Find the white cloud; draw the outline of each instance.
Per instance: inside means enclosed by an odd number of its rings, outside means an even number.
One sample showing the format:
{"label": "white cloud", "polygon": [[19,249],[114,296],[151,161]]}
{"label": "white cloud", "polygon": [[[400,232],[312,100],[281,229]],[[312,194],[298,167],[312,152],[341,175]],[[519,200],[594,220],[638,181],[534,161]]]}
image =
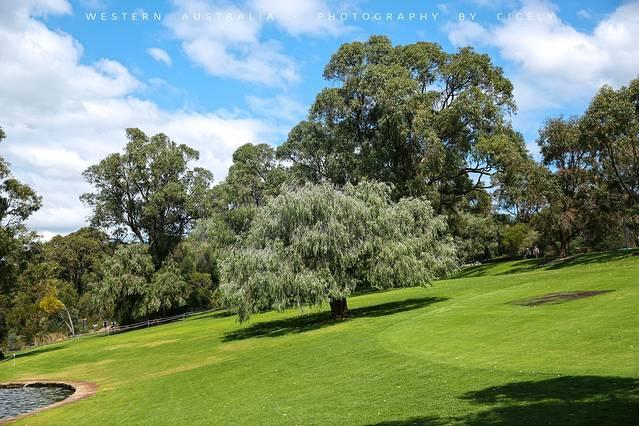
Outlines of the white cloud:
{"label": "white cloud", "polygon": [[462,46],[473,45],[475,46],[487,44],[490,36],[490,32],[480,24],[478,22],[470,21],[463,21],[452,24],[448,24],[444,27],[452,44],[456,46]]}
{"label": "white cloud", "polygon": [[3,0],[0,4],[0,22],[3,25],[18,24],[22,21],[30,16],[36,16],[59,15],[71,13],[71,4],[66,0]]}
{"label": "white cloud", "polygon": [[170,67],[172,66],[172,61],[170,55],[164,50],[160,48],[154,47],[152,47],[147,49],[147,53],[155,60],[164,64]]}
{"label": "white cloud", "polygon": [[592,17],[592,15],[590,11],[585,9],[582,9],[578,11],[577,14],[580,18],[587,19],[593,18]]}
{"label": "white cloud", "polygon": [[261,116],[277,118],[290,122],[298,121],[305,117],[308,111],[308,106],[305,105],[290,97],[283,95],[276,95],[275,97],[269,98],[263,98],[255,96],[247,96],[246,99],[250,109]]}
{"label": "white cloud", "polygon": [[[204,0],[173,0],[176,8],[165,20],[166,25],[181,42],[183,50],[192,61],[203,68],[210,75],[275,86],[281,86],[301,80],[296,65],[292,59],[283,53],[281,45],[273,40],[260,41],[259,32],[266,21],[246,18],[247,10],[236,7]],[[233,19],[224,19],[228,12]],[[222,18],[218,20],[216,13],[222,13]],[[240,14],[245,19],[239,19]],[[207,19],[208,12],[211,19]]]}
{"label": "white cloud", "polygon": [[620,85],[637,76],[639,69],[639,1],[624,4],[597,25],[592,33],[581,32],[561,21],[557,14],[558,8],[553,4],[541,1],[526,1],[519,11],[525,13],[555,14],[553,18],[536,21],[506,21],[501,25],[486,27],[476,24],[463,23],[452,25],[448,28],[449,39],[456,45],[469,44],[484,44],[496,47],[503,58],[516,65],[515,75],[517,100],[521,109],[537,109],[578,100],[588,99],[602,84]]}
{"label": "white cloud", "polygon": [[[89,164],[94,164],[109,153],[120,151],[126,142],[124,131],[125,127],[139,127],[149,134],[164,132],[177,141],[200,150],[200,165],[211,169],[218,180],[225,178],[232,153],[239,146],[248,142],[263,142],[273,139],[273,129],[260,120],[246,117],[243,113],[214,112],[168,111],[151,102],[140,98],[138,91],[146,85],[139,81],[120,63],[109,59],[103,59],[91,65],[81,65],[82,46],[68,34],[51,31],[41,22],[30,16],[23,3],[14,2],[11,9],[2,1],[2,11],[14,17],[13,25],[7,26],[0,22],[0,123],[9,137],[2,144],[3,153],[12,164],[12,169],[19,178],[32,186],[44,199],[44,207],[30,219],[29,225],[49,237],[54,234],[68,232],[83,226],[89,211],[80,203],[78,196],[89,189],[80,174]],[[64,2],[48,1],[31,2],[41,15],[57,12],[68,13]]]}

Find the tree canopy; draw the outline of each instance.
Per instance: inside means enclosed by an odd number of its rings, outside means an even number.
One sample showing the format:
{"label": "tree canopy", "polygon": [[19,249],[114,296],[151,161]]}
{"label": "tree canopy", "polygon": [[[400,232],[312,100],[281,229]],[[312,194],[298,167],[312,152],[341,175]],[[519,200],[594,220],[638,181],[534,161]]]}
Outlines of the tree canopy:
{"label": "tree canopy", "polygon": [[429,202],[422,198],[405,198],[395,203],[391,199],[392,187],[382,183],[362,182],[357,185],[348,184],[341,190],[328,183],[314,185],[308,184],[299,189],[284,191],[259,210],[246,237],[229,255],[223,263],[223,279],[221,289],[228,304],[237,311],[242,321],[252,314],[270,308],[281,309],[292,306],[315,305],[330,301],[333,317],[343,317],[346,313],[346,299],[359,285],[380,288],[425,285],[453,270],[456,264],[455,248],[448,233],[444,217],[435,216]]}
{"label": "tree canopy", "polygon": [[[41,207],[43,201],[30,186],[22,183],[12,175],[9,163],[0,155],[0,341],[4,339],[8,332],[7,325],[10,309],[14,305],[13,298],[19,288],[18,277],[27,266],[36,238],[34,233],[28,231],[24,223],[29,217]],[[0,126],[0,144],[8,136]]]}
{"label": "tree canopy", "polygon": [[107,260],[103,267],[103,281],[96,287],[95,294],[96,303],[107,313],[112,313],[117,320],[123,323],[148,318],[157,313],[164,313],[184,305],[186,296],[186,284],[177,265],[173,262],[167,262],[156,272],[147,247],[141,244],[121,245],[112,257]]}
{"label": "tree canopy", "polygon": [[84,293],[92,283],[98,280],[98,272],[104,257],[113,253],[112,245],[107,235],[102,231],[92,228],[82,228],[65,236],[56,235],[43,246],[45,260],[57,265],[57,274],[60,279],[72,283],[79,294]]}
{"label": "tree canopy", "polygon": [[609,188],[620,196],[620,207],[633,210],[633,215],[639,215],[639,77],[630,82],[628,86],[624,86],[616,90],[608,86],[602,87],[592,101],[582,120],[583,143],[591,150],[595,170],[608,184]]}
{"label": "tree canopy", "polygon": [[[17,179],[11,175],[9,163],[0,155],[0,226],[5,230],[14,230],[22,225],[27,218],[41,207],[42,203],[42,199],[27,185],[22,183]],[[0,144],[6,138],[6,134],[0,126]]]}
{"label": "tree canopy", "polygon": [[214,188],[214,201],[218,211],[225,219],[231,228],[237,232],[242,232],[247,230],[256,210],[265,203],[266,198],[277,194],[280,186],[286,178],[286,170],[277,161],[274,148],[267,144],[252,144],[248,143],[237,148],[233,155],[233,163],[230,167],[226,179]]}
{"label": "tree canopy", "polygon": [[295,172],[312,182],[328,181],[338,185],[358,182],[363,179],[375,180],[394,184],[394,197],[428,195],[438,211],[454,207],[470,192],[486,190],[490,183],[486,180],[495,173],[527,156],[522,136],[513,131],[507,117],[515,108],[511,83],[486,55],[477,53],[471,48],[464,48],[455,53],[447,53],[437,44],[425,42],[394,46],[386,36],[373,36],[368,41],[343,44],[331,58],[324,71],[324,77],[335,85],[321,91],[317,96],[307,119],[292,129],[287,140],[278,150],[279,155],[292,163]]}
{"label": "tree canopy", "polygon": [[198,167],[190,168],[188,163],[198,159],[199,153],[183,144],[179,145],[162,133],[149,137],[139,129],[129,128],[126,132],[128,140],[124,152],[111,154],[97,164],[90,167],[83,173],[86,180],[95,187],[95,192],[85,194],[80,198],[94,210],[91,219],[92,225],[106,229],[121,239],[132,237],[143,243],[148,243],[155,267],[159,268],[162,262],[192,227],[196,219],[206,215],[211,203],[211,186],[213,178],[211,171]]}

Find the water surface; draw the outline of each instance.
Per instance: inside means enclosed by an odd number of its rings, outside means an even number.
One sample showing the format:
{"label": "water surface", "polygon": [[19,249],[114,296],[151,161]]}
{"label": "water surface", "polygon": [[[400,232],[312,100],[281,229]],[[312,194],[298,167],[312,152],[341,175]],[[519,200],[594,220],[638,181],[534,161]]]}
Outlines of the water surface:
{"label": "water surface", "polygon": [[73,394],[74,390],[71,386],[60,384],[45,385],[43,384],[29,384],[27,385],[0,385],[0,419],[11,417],[30,412],[35,410],[63,400]]}

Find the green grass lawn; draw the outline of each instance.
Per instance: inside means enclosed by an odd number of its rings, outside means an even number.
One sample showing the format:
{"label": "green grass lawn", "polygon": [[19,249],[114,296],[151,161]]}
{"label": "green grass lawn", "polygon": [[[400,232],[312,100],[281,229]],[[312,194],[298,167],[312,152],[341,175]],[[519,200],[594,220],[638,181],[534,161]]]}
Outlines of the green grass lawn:
{"label": "green grass lawn", "polygon": [[[639,424],[639,257],[626,252],[584,255],[564,262],[539,265],[536,260],[495,263],[464,270],[456,279],[436,282],[432,288],[415,288],[368,294],[348,299],[354,318],[332,324],[325,312],[309,311],[305,316],[296,311],[262,313],[241,326],[233,317],[208,314],[177,323],[113,336],[94,337],[52,346],[16,359],[16,366],[0,363],[0,381],[37,378],[96,382],[100,388],[94,397],[23,419],[24,424],[416,424],[510,423],[523,424]],[[609,293],[562,303],[527,307],[509,302],[553,292],[579,290],[615,290]]]}

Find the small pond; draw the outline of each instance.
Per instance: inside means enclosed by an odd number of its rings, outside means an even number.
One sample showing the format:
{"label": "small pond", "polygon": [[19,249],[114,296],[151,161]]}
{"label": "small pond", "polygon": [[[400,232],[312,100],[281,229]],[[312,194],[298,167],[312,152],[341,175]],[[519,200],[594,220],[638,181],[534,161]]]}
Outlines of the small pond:
{"label": "small pond", "polygon": [[0,423],[2,419],[27,413],[63,400],[72,395],[76,391],[72,386],[63,384],[35,383],[29,384],[0,384]]}

